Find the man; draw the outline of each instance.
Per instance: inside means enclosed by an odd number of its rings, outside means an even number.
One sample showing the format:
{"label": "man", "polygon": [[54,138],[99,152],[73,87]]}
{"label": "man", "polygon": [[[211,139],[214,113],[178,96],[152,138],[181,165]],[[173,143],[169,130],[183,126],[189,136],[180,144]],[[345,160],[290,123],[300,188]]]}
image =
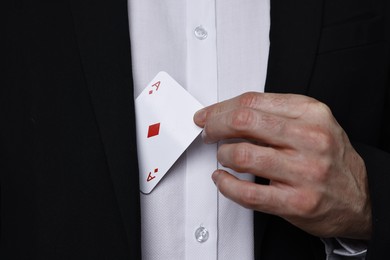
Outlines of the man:
{"label": "man", "polygon": [[[300,96],[250,94],[211,107],[195,115],[195,123],[204,128],[205,142],[214,142],[230,138],[246,137],[257,146],[219,146],[218,159],[223,166],[272,180],[269,187],[239,182],[222,171],[212,175],[222,193],[245,206],[283,217],[256,213],[254,245],[258,259],[321,259],[324,254],[320,237],[345,237],[368,240],[368,259],[382,259],[389,241],[387,218],[389,213],[383,199],[387,197],[388,171],[388,129],[387,44],[384,37],[382,8],[363,1],[296,1],[292,3],[274,0],[271,4],[271,28],[266,90],[270,92],[291,92],[314,97],[328,105],[352,142],[352,146],[326,107],[315,100]],[[5,63],[5,75],[1,89],[1,206],[1,256],[6,259],[139,259],[141,250],[138,175],[136,156],[131,63],[125,2],[73,1],[32,3],[23,1],[7,5]],[[308,185],[315,182],[320,191],[329,188],[328,196],[340,188],[340,180],[348,195],[336,194],[344,204],[356,203],[356,214],[345,214],[346,205],[333,216],[328,215],[337,205],[328,205],[328,197],[324,200]],[[240,151],[262,159],[252,151],[263,155],[264,160],[254,166],[251,160],[233,160],[232,151]],[[303,159],[296,164],[286,164],[277,170],[271,168],[279,165],[274,157],[290,162],[296,158]],[[168,241],[176,232],[162,235]],[[237,192],[246,190],[252,191],[241,197]],[[356,188],[351,188],[351,177],[356,180]],[[302,204],[295,200],[313,198]],[[336,226],[343,229],[332,230]]]}

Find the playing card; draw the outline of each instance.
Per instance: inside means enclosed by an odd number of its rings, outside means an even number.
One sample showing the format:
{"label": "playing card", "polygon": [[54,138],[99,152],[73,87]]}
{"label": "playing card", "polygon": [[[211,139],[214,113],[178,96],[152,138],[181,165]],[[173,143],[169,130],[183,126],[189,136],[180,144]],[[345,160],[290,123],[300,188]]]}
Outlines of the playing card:
{"label": "playing card", "polygon": [[140,170],[140,187],[141,193],[149,194],[180,156],[200,133],[202,129],[195,125],[193,121],[193,116],[195,112],[204,107],[172,78],[165,72],[159,72],[156,76],[141,93],[137,98],[135,102],[136,112],[136,125],[137,137],[138,159]]}

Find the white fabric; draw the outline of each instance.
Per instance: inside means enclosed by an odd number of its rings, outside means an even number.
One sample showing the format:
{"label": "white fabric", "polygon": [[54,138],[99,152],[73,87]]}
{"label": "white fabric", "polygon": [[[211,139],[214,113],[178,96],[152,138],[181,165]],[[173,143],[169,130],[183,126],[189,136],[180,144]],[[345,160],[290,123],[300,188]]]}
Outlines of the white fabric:
{"label": "white fabric", "polygon": [[[139,94],[149,81],[161,70],[166,71],[203,104],[208,105],[250,91],[263,91],[268,57],[269,41],[269,0],[250,0],[245,2],[233,0],[187,0],[167,0],[161,1],[142,0],[129,2],[129,12],[135,97]],[[150,195],[141,195],[142,233],[142,251],[143,259],[253,259],[253,228],[252,211],[243,208],[219,195],[210,175],[218,166],[216,158],[217,145],[206,145],[198,138],[157,186]],[[196,242],[194,232],[202,224],[209,232],[209,239],[203,243]],[[200,25],[208,32],[207,39],[201,40],[195,37],[194,30]]]}
{"label": "white fabric", "polygon": [[[207,105],[233,97],[248,91],[264,91],[269,47],[270,9],[269,0],[165,0],[161,1],[145,0],[128,0],[135,98],[158,72],[163,70],[167,72],[203,104]],[[188,259],[236,259],[245,260],[253,259],[253,225],[252,212],[239,206],[228,200],[218,193],[210,177],[212,172],[219,166],[216,157],[217,145],[204,145],[199,137],[175,164],[150,195],[141,194],[142,240],[142,256],[144,260],[163,259]],[[201,225],[209,231],[209,239],[203,243],[196,242],[194,233]],[[207,38],[202,40],[195,37],[194,30],[201,25],[207,32]],[[328,259],[340,259],[332,253],[335,248],[330,247],[331,243],[326,242]],[[234,173],[238,177],[250,180],[252,176]]]}
{"label": "white fabric", "polygon": [[366,258],[367,248],[367,242],[358,240],[347,239],[343,238],[344,239],[336,238],[337,239],[331,238],[332,239],[322,239],[326,247],[327,260],[363,260]]}

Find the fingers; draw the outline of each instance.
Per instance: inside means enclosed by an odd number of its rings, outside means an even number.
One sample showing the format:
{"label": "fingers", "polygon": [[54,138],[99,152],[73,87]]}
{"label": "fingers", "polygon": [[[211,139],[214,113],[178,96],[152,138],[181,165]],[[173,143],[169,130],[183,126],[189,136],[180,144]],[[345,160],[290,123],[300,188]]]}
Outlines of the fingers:
{"label": "fingers", "polygon": [[301,120],[296,120],[247,108],[240,108],[238,109],[218,114],[208,120],[202,133],[202,137],[205,143],[214,143],[221,140],[237,138],[251,140],[258,144],[266,145],[281,149],[296,148],[309,145],[321,136],[317,134],[319,128],[315,122],[304,122]]}
{"label": "fingers", "polygon": [[[330,131],[340,129],[330,110],[326,105],[311,98],[299,95],[260,93],[247,93],[238,97],[219,103],[213,105],[197,112],[194,117],[195,123],[204,128],[202,135],[205,142],[210,143],[216,142],[224,139],[239,138],[254,140],[259,143],[286,148],[313,148],[317,141],[328,140],[321,137],[329,135]],[[337,128],[330,129],[331,125]]]}
{"label": "fingers", "polygon": [[212,178],[221,193],[226,197],[247,208],[253,209],[267,213],[277,214],[284,213],[281,210],[281,201],[283,201],[284,194],[283,190],[279,189],[274,186],[262,185],[242,180],[239,179],[223,170],[218,170],[213,173]]}
{"label": "fingers", "polygon": [[309,104],[316,103],[314,99],[301,95],[285,94],[263,93],[249,92],[233,98],[207,107],[197,112],[194,117],[195,123],[200,126],[203,127],[207,118],[213,117],[218,114],[238,108],[247,108],[257,110],[264,112],[289,118],[296,118],[305,113]]}
{"label": "fingers", "polygon": [[[249,172],[257,176],[281,182],[290,183],[294,181],[295,174],[292,171],[291,163],[285,155],[277,150],[271,148],[248,143],[238,143],[234,144],[225,144],[219,147],[217,157],[222,166],[229,168],[237,172],[247,173]],[[291,174],[285,174],[289,172]]]}
{"label": "fingers", "polygon": [[237,138],[235,137],[250,139],[254,139],[272,145],[285,145],[287,140],[285,130],[287,129],[286,124],[290,124],[292,120],[272,114],[266,113],[261,113],[256,110],[248,108],[239,108],[234,110],[228,111],[214,115],[213,118],[209,118],[202,134],[203,138],[206,143],[212,143],[224,139]]}
{"label": "fingers", "polygon": [[[262,185],[241,180],[222,170],[215,171],[212,177],[221,193],[228,198],[248,208],[280,216],[302,229],[317,236],[332,236],[355,237],[369,234],[370,226],[370,209],[367,197],[366,173],[363,160],[350,160],[358,156],[351,147],[348,138],[326,105],[313,99],[299,95],[247,93],[236,98],[219,103],[198,111],[194,117],[195,123],[204,128],[202,135],[206,142],[215,142],[227,139],[240,139],[240,143],[221,145],[218,151],[218,161],[224,166],[238,172],[247,172],[270,180],[270,185]],[[355,227],[366,227],[364,232],[356,232]],[[252,144],[241,140],[250,140]],[[361,181],[357,183],[357,175]]]}
{"label": "fingers", "polygon": [[241,138],[254,139],[260,142],[276,146],[289,146],[294,139],[290,137],[299,128],[292,125],[297,122],[296,118],[304,114],[311,103],[316,103],[313,99],[304,96],[284,94],[258,93],[251,92],[223,102],[218,103],[197,112],[194,116],[195,123],[201,127],[204,127],[203,138],[206,143],[212,143],[224,139],[236,138],[237,137]]}

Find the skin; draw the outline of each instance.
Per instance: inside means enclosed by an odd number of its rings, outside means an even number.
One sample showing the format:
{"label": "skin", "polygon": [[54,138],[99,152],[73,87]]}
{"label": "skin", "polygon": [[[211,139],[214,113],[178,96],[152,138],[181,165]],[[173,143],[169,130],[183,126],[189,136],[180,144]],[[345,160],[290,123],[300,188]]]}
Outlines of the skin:
{"label": "skin", "polygon": [[212,178],[219,190],[223,195],[247,208],[280,216],[296,226],[314,235],[322,237],[341,237],[359,239],[369,239],[371,235],[371,207],[369,197],[365,164],[363,160],[353,148],[346,134],[337,122],[326,105],[314,99],[301,95],[261,93],[251,92],[207,107],[194,114],[194,122],[205,130],[202,133],[205,143],[214,143],[224,140],[238,138],[243,141],[231,144],[224,144],[219,147],[217,158],[222,165],[240,173],[250,173],[270,180],[270,185],[263,185],[241,180],[222,170],[217,170],[212,174]]}

